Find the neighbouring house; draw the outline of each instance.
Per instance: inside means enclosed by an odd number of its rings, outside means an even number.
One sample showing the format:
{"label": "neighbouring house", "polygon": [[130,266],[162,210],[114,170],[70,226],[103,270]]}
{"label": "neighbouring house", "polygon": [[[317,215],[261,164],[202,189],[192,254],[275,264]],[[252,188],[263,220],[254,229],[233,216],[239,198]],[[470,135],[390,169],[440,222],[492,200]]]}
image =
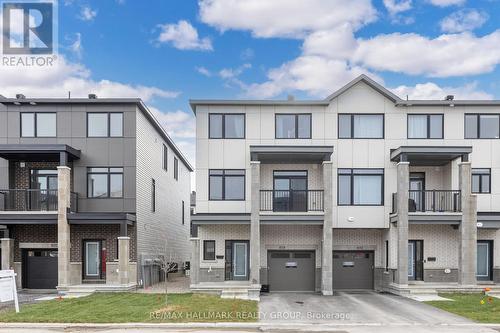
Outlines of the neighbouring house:
{"label": "neighbouring house", "polygon": [[14,98],[0,98],[0,208],[1,260],[2,269],[15,269],[18,287],[30,289],[57,289],[63,292],[98,290],[128,290],[140,286],[148,286],[162,278],[157,265],[160,259],[174,261],[181,267],[189,260],[190,206],[190,173],[193,169],[185,157],[147,107],[140,99],[124,98],[101,99],[93,95],[81,99],[29,98],[19,95]]}
{"label": "neighbouring house", "polygon": [[191,287],[194,291],[213,291],[223,295],[257,298],[260,290],[321,292],[324,296],[343,289],[372,289],[402,294],[427,290],[480,290],[483,283],[494,288],[500,278],[500,101],[455,100],[451,95],[442,100],[404,100],[363,74],[324,100],[191,100],[191,107],[197,118],[196,211],[191,222],[198,227],[198,237],[192,238]]}

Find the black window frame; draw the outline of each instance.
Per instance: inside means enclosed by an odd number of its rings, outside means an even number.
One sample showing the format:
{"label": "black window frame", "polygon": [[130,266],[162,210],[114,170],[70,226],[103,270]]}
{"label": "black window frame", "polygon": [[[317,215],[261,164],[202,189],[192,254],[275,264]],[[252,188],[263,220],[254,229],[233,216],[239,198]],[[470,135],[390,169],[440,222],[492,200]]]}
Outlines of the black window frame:
{"label": "black window frame", "polygon": [[[238,140],[245,139],[246,137],[246,114],[244,113],[209,113],[208,118],[209,125],[208,128],[208,135],[209,139],[231,139]],[[236,115],[243,116],[243,137],[230,137],[226,136],[225,123],[225,116],[228,115],[232,116]],[[218,115],[222,116],[222,122],[221,127],[222,133],[221,137],[213,137],[212,138],[210,128],[211,130],[211,116],[214,115]]]}
{"label": "black window frame", "polygon": [[389,270],[389,255],[390,257],[389,250],[389,240],[385,240],[384,245],[385,243],[385,271],[388,272]]}
{"label": "black window frame", "polygon": [[[381,168],[338,168],[337,173],[337,206],[364,206],[373,207],[384,206],[385,198],[384,199],[385,187],[385,169]],[[381,204],[354,204],[354,176],[381,176]],[[340,203],[340,176],[350,176],[350,203],[346,204]],[[375,170],[382,171],[382,173],[354,173],[354,170]],[[339,170],[350,170],[350,173],[340,173]]]}
{"label": "black window frame", "polygon": [[[312,113],[275,113],[275,139],[285,140],[294,139],[311,139],[312,137]],[[295,116],[294,118],[295,126],[295,130],[294,137],[290,138],[286,137],[278,137],[277,128],[277,118],[280,116]],[[299,116],[309,116],[309,137],[298,137],[299,129]]]}
{"label": "black window frame", "polygon": [[162,168],[166,171],[168,171],[168,148],[166,144],[162,144]]}
{"label": "black window frame", "polygon": [[151,212],[154,213],[156,212],[156,183],[155,179],[152,179],[151,184]]}
{"label": "black window frame", "polygon": [[177,182],[179,178],[179,165],[177,157],[174,157],[174,178]]}
{"label": "black window frame", "polygon": [[[471,171],[471,193],[478,194],[491,194],[491,187],[492,183],[491,168],[472,168]],[[479,176],[479,192],[476,192],[473,190],[474,186],[472,185],[474,180],[474,176]],[[485,175],[489,176],[488,187],[489,191],[486,191],[488,192],[482,190],[483,186],[483,176],[487,176]],[[484,170],[488,170],[488,173],[474,173],[475,170]]]}
{"label": "black window frame", "polygon": [[[124,123],[125,121],[123,112],[87,112],[86,115],[86,125],[87,129],[86,134],[87,138],[123,138],[124,136]],[[90,136],[89,133],[89,115],[91,115],[92,114],[107,114],[107,135],[103,136]],[[111,114],[120,114],[122,115],[121,130],[121,136],[111,136]]]}
{"label": "black window frame", "polygon": [[182,200],[182,225],[185,225],[185,202],[186,201]]}
{"label": "black window frame", "polygon": [[[20,137],[27,138],[56,138],[57,136],[57,112],[20,112],[20,119],[19,117],[20,125]],[[54,114],[55,116],[56,122],[55,126],[56,132],[54,136],[38,136],[38,125],[38,115],[40,114]],[[32,136],[24,136],[23,133],[23,114],[33,114],[33,127],[34,125],[33,131],[34,135]]]}
{"label": "black window frame", "polygon": [[[337,135],[338,139],[345,139],[349,140],[354,139],[361,139],[359,140],[366,139],[385,139],[385,114],[383,113],[339,113],[337,117]],[[354,134],[354,117],[357,116],[381,116],[382,118],[382,137],[355,137]],[[341,137],[340,134],[340,117],[343,116],[350,116],[350,136],[348,137]]]}
{"label": "black window frame", "polygon": [[[214,240],[204,240],[203,243],[203,260],[210,261],[215,261],[216,259],[216,241]],[[207,254],[208,254],[206,250],[207,250],[207,244],[213,244],[213,258],[208,258]]]}
{"label": "black window frame", "polygon": [[[209,169],[208,176],[208,197],[209,201],[246,201],[246,169]],[[226,199],[225,192],[225,185],[226,177],[243,177],[243,199]],[[222,188],[221,199],[211,199],[211,183],[210,181],[211,177],[222,177]],[[241,175],[232,175],[230,174],[226,175],[226,171],[241,171],[244,173]],[[222,171],[222,175],[213,175],[209,174],[213,171],[218,171],[218,172]]]}
{"label": "black window frame", "polygon": [[[420,139],[428,139],[433,140],[438,139],[444,139],[444,114],[442,113],[408,113],[407,116],[407,139],[417,140]],[[411,116],[425,116],[427,117],[426,124],[427,128],[425,129],[427,130],[426,137],[410,137],[409,134],[410,123],[409,121]],[[437,115],[441,116],[441,137],[430,137],[431,131],[431,116],[439,116]]]}
{"label": "black window frame", "polygon": [[[500,113],[465,113],[464,116],[464,139],[473,139],[492,140],[496,140],[500,139]],[[481,132],[480,119],[481,116],[498,116],[499,120],[499,137],[495,138],[483,138],[480,136]],[[477,128],[476,137],[467,137],[467,130],[466,126],[467,124],[466,120],[467,116],[475,116],[476,118],[476,126]]]}
{"label": "black window frame", "polygon": [[[107,167],[95,166],[87,167],[87,198],[92,199],[123,199],[124,197],[125,180],[124,173],[124,167],[117,166]],[[95,197],[90,195],[89,180],[89,176],[94,174],[107,175],[107,196]],[[111,191],[111,175],[122,175],[122,195],[119,197],[110,197]],[[89,170],[96,168],[105,168],[109,170],[106,172],[93,172]],[[109,171],[115,168],[121,168],[122,170],[121,172],[113,171]]]}

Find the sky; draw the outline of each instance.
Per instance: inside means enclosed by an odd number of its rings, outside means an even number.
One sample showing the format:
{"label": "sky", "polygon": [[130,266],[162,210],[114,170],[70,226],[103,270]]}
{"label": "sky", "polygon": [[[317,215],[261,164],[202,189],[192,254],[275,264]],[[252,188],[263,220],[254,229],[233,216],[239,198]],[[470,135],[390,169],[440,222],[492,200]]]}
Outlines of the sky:
{"label": "sky", "polygon": [[86,97],[90,92],[102,97],[139,97],[144,100],[191,162],[195,163],[195,121],[188,100],[202,98],[225,99],[286,99],[289,94],[298,99],[322,99],[360,74],[367,74],[403,98],[418,99],[441,99],[452,93],[458,99],[500,99],[500,21],[500,0],[199,0],[99,0],[60,0],[58,7],[58,29],[59,51],[57,65],[50,68],[0,67],[0,94],[10,98],[21,92],[28,97],[66,97],[70,90],[73,97]]}

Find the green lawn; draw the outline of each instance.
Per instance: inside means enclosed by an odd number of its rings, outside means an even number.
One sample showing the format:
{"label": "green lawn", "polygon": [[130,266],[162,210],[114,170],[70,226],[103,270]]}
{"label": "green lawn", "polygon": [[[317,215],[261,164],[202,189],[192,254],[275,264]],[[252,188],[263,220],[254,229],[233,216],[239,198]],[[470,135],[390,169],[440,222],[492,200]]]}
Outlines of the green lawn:
{"label": "green lawn", "polygon": [[[426,303],[436,307],[481,323],[500,323],[500,299],[492,297],[485,296],[482,294],[477,293],[473,294],[439,294],[439,296],[451,299],[454,301],[430,301]],[[484,304],[480,303],[484,300]]]}
{"label": "green lawn", "polygon": [[239,321],[257,321],[258,304],[254,301],[223,299],[217,296],[198,294],[169,294],[167,306],[164,295],[156,294],[128,293],[97,293],[86,297],[66,299],[59,299],[21,306],[21,311],[17,314],[11,309],[0,312],[0,322],[34,322],[57,323],[112,323],[135,322],[203,322]]}

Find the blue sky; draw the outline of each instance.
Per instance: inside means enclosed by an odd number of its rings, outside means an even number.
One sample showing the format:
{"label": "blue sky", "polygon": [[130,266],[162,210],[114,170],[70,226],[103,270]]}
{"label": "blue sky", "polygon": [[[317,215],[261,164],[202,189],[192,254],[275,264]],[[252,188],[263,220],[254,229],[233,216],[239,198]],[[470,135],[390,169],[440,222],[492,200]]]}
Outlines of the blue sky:
{"label": "blue sky", "polygon": [[190,160],[194,163],[194,120],[187,101],[191,98],[285,98],[289,93],[300,99],[323,98],[361,73],[368,74],[404,98],[440,98],[453,93],[459,98],[500,98],[500,79],[498,65],[500,61],[500,0],[347,0],[203,0],[197,1],[181,0],[103,0],[99,1],[63,0],[59,4],[59,66],[49,69],[16,69],[0,67],[0,94],[8,96],[21,92],[28,96],[65,96],[70,89],[73,96],[84,96],[88,93],[95,93],[101,97],[142,97],[154,111]]}

